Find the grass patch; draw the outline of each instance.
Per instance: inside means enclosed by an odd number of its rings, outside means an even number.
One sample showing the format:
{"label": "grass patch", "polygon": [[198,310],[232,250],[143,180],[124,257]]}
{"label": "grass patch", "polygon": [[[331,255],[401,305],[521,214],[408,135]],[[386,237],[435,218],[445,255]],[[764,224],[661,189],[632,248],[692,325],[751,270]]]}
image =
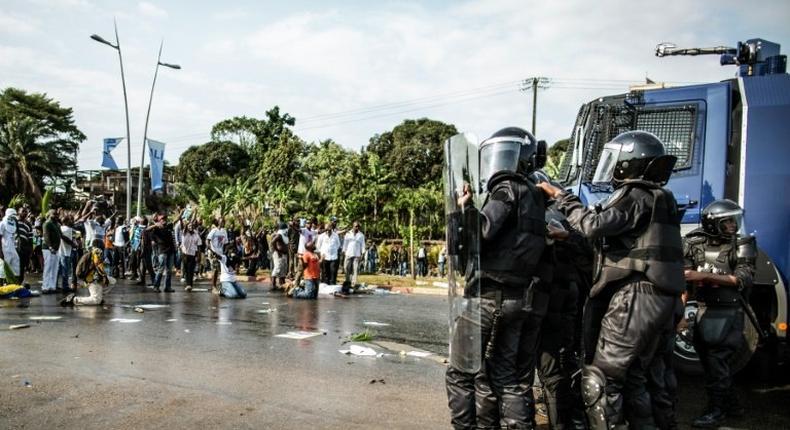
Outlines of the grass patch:
{"label": "grass patch", "polygon": [[353,333],[349,336],[348,341],[353,342],[368,342],[373,340],[376,334],[375,332],[368,329],[365,329],[363,332]]}

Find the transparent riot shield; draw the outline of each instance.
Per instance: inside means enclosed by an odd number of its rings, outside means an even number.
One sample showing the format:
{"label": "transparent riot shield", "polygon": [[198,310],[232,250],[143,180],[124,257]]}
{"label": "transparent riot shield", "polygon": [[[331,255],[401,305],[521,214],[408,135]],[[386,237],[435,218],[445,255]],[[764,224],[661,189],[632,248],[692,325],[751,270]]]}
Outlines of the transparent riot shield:
{"label": "transparent riot shield", "polygon": [[479,281],[480,229],[480,197],[478,151],[477,139],[473,134],[464,133],[453,136],[445,142],[444,188],[449,296],[449,320],[450,336],[449,355],[450,365],[458,370],[470,373],[480,370],[483,357],[483,350],[480,319]]}

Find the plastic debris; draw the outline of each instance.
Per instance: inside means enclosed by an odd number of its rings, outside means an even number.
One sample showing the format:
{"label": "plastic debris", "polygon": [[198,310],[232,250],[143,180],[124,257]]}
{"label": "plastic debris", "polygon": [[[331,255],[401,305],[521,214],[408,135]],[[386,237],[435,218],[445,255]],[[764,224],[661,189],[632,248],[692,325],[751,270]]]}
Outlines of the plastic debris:
{"label": "plastic debris", "polygon": [[432,355],[432,353],[423,351],[409,351],[409,352],[404,355],[423,358]]}
{"label": "plastic debris", "polygon": [[362,346],[358,345],[352,345],[346,350],[340,350],[338,351],[346,355],[367,356],[375,356],[377,355],[376,351],[369,347]]}
{"label": "plastic debris", "polygon": [[274,337],[286,338],[291,339],[300,340],[322,335],[322,332],[297,331],[291,331],[289,332],[276,335]]}
{"label": "plastic debris", "polygon": [[29,320],[38,321],[46,321],[57,320],[62,319],[62,316],[49,315],[46,315],[42,316],[32,316],[28,317]]}
{"label": "plastic debris", "polygon": [[140,307],[136,307],[135,306],[134,311],[139,313],[143,313],[146,311],[142,308]]}
{"label": "plastic debris", "polygon": [[376,326],[380,327],[389,326],[391,325],[389,323],[385,323],[373,321],[365,321],[364,320],[363,325],[370,326]]}
{"label": "plastic debris", "polygon": [[9,326],[9,330],[14,330],[26,328],[28,328],[31,326],[28,324],[14,324],[16,325],[11,325]]}
{"label": "plastic debris", "polygon": [[224,321],[217,321],[216,324],[219,325],[232,325],[232,322],[230,321],[226,321],[222,320]]}
{"label": "plastic debris", "polygon": [[109,320],[110,322],[129,323],[136,323],[141,321],[140,319],[136,319],[118,318],[114,318]]}
{"label": "plastic debris", "polygon": [[140,308],[146,310],[150,310],[157,309],[166,308],[170,307],[170,305],[162,304],[142,304],[137,306],[136,308]]}
{"label": "plastic debris", "polygon": [[171,319],[167,319],[166,322],[174,322],[178,321],[178,319],[172,318]]}
{"label": "plastic debris", "polygon": [[271,309],[271,308],[269,309],[262,309],[255,312],[263,314],[268,314],[275,311],[275,309]]}
{"label": "plastic debris", "polygon": [[343,290],[341,285],[329,285],[324,283],[320,283],[319,285],[318,294],[321,295],[334,295],[335,293],[339,293]]}
{"label": "plastic debris", "polygon": [[208,289],[206,288],[194,288],[190,291],[193,292],[208,292]]}
{"label": "plastic debris", "polygon": [[190,330],[188,329],[184,329],[185,334],[186,333],[190,333]]}

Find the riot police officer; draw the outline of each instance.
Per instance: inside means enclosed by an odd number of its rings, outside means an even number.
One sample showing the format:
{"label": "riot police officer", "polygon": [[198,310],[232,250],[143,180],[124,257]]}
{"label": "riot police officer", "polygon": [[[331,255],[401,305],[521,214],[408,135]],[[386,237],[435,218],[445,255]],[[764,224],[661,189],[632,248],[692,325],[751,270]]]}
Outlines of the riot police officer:
{"label": "riot police officer", "polygon": [[685,277],[691,287],[690,296],[695,298],[699,307],[693,333],[693,343],[705,372],[706,389],[709,399],[705,413],[693,421],[693,427],[716,427],[729,415],[741,415],[744,411],[738,404],[732,388],[732,372],[728,361],[744,344],[744,311],[748,311],[747,299],[753,280],[757,251],[754,237],[740,234],[743,224],[743,210],[733,201],[725,199],[711,202],[701,213],[702,228],[689,233],[684,240],[684,254],[688,268],[685,272]]}
{"label": "riot police officer", "polygon": [[[466,295],[471,299],[479,295],[479,321],[480,336],[477,345],[464,345],[471,338],[454,334],[451,340],[451,360],[446,375],[446,385],[453,427],[457,429],[500,428],[500,420],[509,428],[517,429],[530,428],[529,418],[531,414],[525,401],[526,395],[519,379],[519,345],[534,302],[532,298],[533,277],[545,243],[545,199],[527,175],[538,167],[537,143],[531,134],[520,128],[510,127],[498,131],[480,145],[480,181],[489,194],[478,211],[472,205],[471,186],[465,185],[462,197],[458,197],[458,205],[467,208],[466,213],[477,213],[479,217],[479,272],[466,274],[472,278]],[[473,373],[455,366],[453,356],[463,352],[464,348],[485,350],[480,371]],[[490,390],[496,400],[493,411],[476,410],[475,395]],[[455,326],[455,333],[465,333],[465,329]],[[474,320],[466,317],[465,322]]]}
{"label": "riot police officer", "polygon": [[654,428],[650,396],[646,388],[646,371],[657,348],[658,335],[671,318],[683,288],[683,265],[679,215],[673,194],[662,187],[670,176],[677,158],[666,154],[663,143],[653,134],[639,131],[621,133],[603,147],[593,182],[612,182],[615,192],[601,205],[589,209],[575,196],[545,182],[538,185],[548,196],[557,200],[557,208],[567,216],[570,223],[585,236],[595,241],[596,265],[592,287],[585,311],[586,329],[600,330],[594,338],[585,333],[585,348],[596,345],[590,362],[586,362],[582,374],[582,393],[587,409],[588,421],[592,429],[611,429],[627,425],[632,428]]}

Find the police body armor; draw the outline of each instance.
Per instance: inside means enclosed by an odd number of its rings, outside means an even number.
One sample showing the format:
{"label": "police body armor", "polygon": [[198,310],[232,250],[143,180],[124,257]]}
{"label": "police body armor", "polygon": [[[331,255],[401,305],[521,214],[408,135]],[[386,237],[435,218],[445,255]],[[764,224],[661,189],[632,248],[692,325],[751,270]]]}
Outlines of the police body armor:
{"label": "police body armor", "polygon": [[[718,345],[726,340],[731,330],[744,330],[743,340],[747,341],[748,351],[738,347],[739,353],[732,356],[730,360],[732,371],[736,371],[742,367],[755,349],[759,334],[756,318],[748,303],[749,285],[740,285],[736,287],[721,287],[715,288],[708,286],[697,287],[693,290],[694,296],[699,303],[699,309],[696,315],[694,341],[701,341],[708,345]],[[756,243],[753,237],[739,237],[733,240],[718,240],[708,235],[701,230],[696,230],[687,236],[687,255],[693,259],[692,263],[698,271],[727,275],[735,275],[735,270],[739,263],[754,263],[756,256]]]}
{"label": "police body armor", "polygon": [[515,204],[516,210],[511,211],[509,219],[510,227],[503,228],[494,239],[482,242],[480,261],[481,277],[511,286],[529,286],[529,280],[535,273],[545,246],[545,202],[542,194],[529,179],[521,175],[510,173],[501,173],[493,176],[488,184],[490,195],[502,191],[506,192]]}
{"label": "police body armor", "polygon": [[645,280],[651,282],[659,289],[668,293],[681,293],[685,284],[683,273],[683,252],[678,213],[676,202],[671,192],[650,182],[634,181],[618,189],[612,196],[607,206],[632,207],[638,199],[652,199],[652,209],[650,221],[643,231],[630,236],[607,237],[605,244],[599,241],[593,288],[594,292],[600,291],[605,285],[639,274],[644,274]]}
{"label": "police body armor", "polygon": [[[754,236],[740,237],[735,240],[716,240],[707,235],[700,229],[690,233],[686,240],[689,248],[686,254],[691,254],[693,267],[698,271],[726,275],[734,275],[735,269],[740,262],[753,262],[756,257],[756,246]],[[695,298],[709,306],[740,306],[742,300],[748,301],[749,286],[740,286],[736,288],[697,288],[694,292]]]}

